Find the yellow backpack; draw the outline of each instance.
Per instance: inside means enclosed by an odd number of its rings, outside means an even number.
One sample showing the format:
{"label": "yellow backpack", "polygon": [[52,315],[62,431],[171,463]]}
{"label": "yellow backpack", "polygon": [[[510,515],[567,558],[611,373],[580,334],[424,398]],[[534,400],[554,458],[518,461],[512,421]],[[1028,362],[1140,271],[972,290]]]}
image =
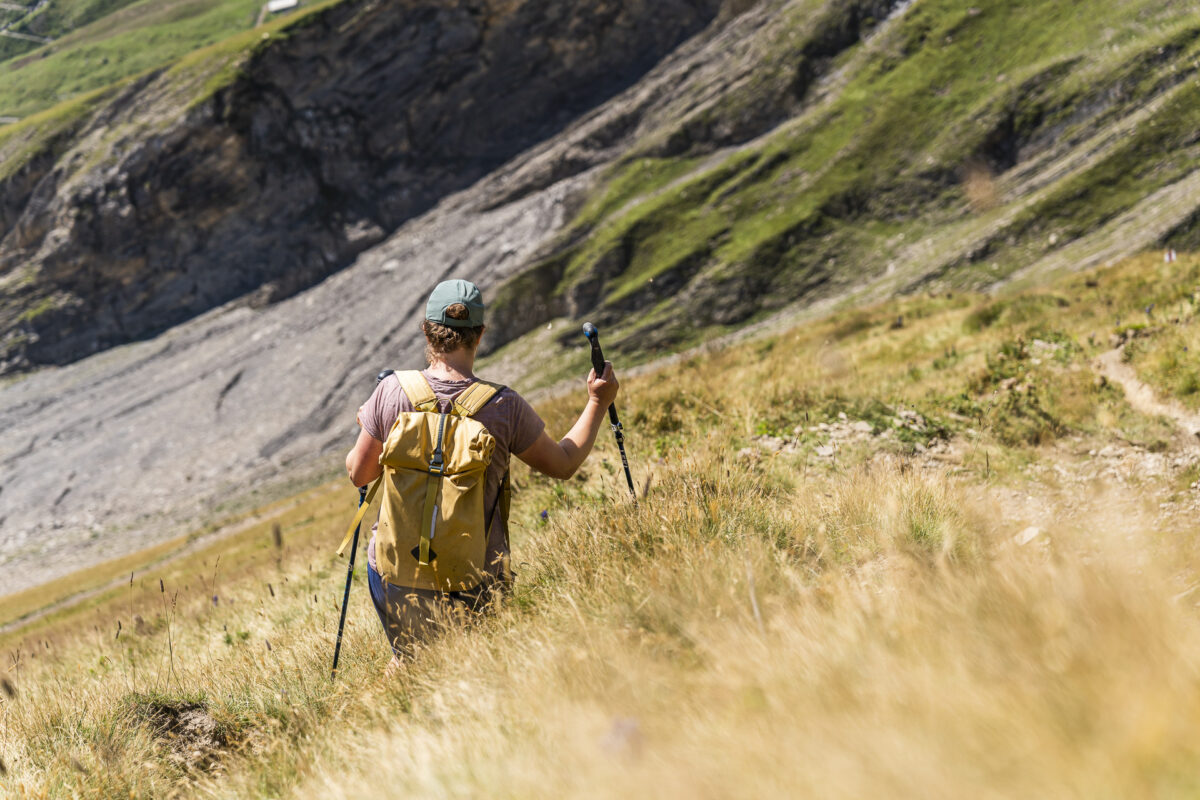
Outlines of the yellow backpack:
{"label": "yellow backpack", "polygon": [[385,469],[368,494],[337,553],[342,556],[381,483],[384,490],[375,542],[376,567],[384,580],[396,586],[444,591],[466,591],[478,587],[485,575],[489,517],[483,508],[486,477],[496,440],[474,416],[504,387],[482,381],[472,384],[455,400],[450,413],[441,413],[434,391],[419,370],[395,373],[415,411],[400,413],[385,442],[379,460]]}

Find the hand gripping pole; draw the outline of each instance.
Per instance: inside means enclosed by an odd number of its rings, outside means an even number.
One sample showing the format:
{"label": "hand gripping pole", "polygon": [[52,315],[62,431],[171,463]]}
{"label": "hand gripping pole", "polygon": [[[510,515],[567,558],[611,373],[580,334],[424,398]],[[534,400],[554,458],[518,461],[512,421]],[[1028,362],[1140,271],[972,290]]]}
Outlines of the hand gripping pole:
{"label": "hand gripping pole", "polygon": [[[618,446],[626,479],[631,496],[636,506],[637,498],[624,444],[623,428],[619,420],[615,402],[608,407],[610,424]],[[590,322],[584,324],[583,331],[591,346],[591,361],[597,377],[601,377],[604,373],[605,361],[599,340],[598,329]]]}

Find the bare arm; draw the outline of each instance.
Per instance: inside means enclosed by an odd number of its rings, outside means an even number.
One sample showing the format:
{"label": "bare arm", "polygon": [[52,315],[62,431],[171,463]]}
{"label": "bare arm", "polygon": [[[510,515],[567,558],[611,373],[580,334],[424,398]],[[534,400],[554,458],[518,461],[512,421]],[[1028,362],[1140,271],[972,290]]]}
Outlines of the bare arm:
{"label": "bare arm", "polygon": [[579,418],[564,438],[556,443],[544,430],[534,444],[522,452],[516,454],[519,459],[535,469],[553,478],[566,479],[573,476],[593,448],[595,440],[608,408],[615,399],[619,386],[611,364],[606,362],[603,377],[597,378],[593,369],[588,376],[588,401]]}
{"label": "bare arm", "polygon": [[382,449],[383,443],[376,439],[364,429],[361,429],[358,439],[346,458],[346,468],[351,481],[358,487],[367,485],[382,473],[382,467],[379,463],[379,459]]}

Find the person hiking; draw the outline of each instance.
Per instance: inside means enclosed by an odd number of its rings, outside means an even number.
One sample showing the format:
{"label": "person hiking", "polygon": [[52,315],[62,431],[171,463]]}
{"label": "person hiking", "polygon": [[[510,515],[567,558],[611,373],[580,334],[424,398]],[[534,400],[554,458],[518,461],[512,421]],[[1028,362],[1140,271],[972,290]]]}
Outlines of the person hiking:
{"label": "person hiking", "polygon": [[[545,475],[558,479],[570,479],[590,453],[609,406],[615,401],[619,384],[608,361],[599,377],[593,368],[587,378],[588,400],[576,423],[558,442],[547,433],[544,421],[516,391],[477,379],[473,370],[480,338],[484,333],[484,304],[478,287],[464,279],[440,282],[428,298],[423,326],[429,367],[421,372],[395,373],[383,379],[358,412],[359,436],[345,463],[353,485],[361,487],[379,478],[387,465],[381,514],[368,545],[368,581],[372,600],[394,654],[389,670],[447,620],[462,620],[485,609],[511,582],[507,510],[508,474],[511,454]],[[472,503],[474,488],[467,486],[472,463],[483,465],[482,506],[486,514],[479,549],[484,552],[482,567],[459,568],[456,541],[470,538],[445,517]],[[463,465],[452,481],[446,461],[458,458]],[[405,469],[405,460],[420,456],[413,469]],[[475,457],[490,448],[490,460]],[[402,487],[406,474],[413,488]],[[405,525],[405,520],[419,520],[420,524]]]}

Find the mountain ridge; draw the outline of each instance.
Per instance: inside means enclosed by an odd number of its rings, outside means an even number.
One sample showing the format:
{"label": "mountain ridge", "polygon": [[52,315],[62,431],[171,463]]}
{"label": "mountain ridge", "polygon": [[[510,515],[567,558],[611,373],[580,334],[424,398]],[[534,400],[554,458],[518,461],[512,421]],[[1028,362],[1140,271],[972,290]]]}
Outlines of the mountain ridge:
{"label": "mountain ridge", "polygon": [[[362,250],[351,265],[286,298],[263,284],[151,339],[115,347],[61,367],[43,368],[0,384],[0,572],[14,587],[48,579],[80,565],[166,540],[259,491],[335,468],[337,451],[354,436],[353,415],[378,369],[420,365],[419,308],[423,293],[439,278],[468,275],[483,286],[491,302],[485,371],[527,392],[579,373],[584,363],[577,326],[584,315],[603,326],[607,350],[624,365],[653,359],[781,314],[881,299],[905,292],[990,288],[1117,258],[1173,238],[1188,242],[1200,203],[1190,122],[1200,44],[1181,6],[1131,2],[1060,35],[1044,24],[1034,39],[996,54],[979,49],[1019,23],[1055,21],[1078,10],[996,1],[965,9],[948,2],[838,4],[798,0],[769,0],[717,11],[710,26],[676,48],[636,83]],[[123,98],[176,87],[163,109],[185,107],[213,76],[189,63],[175,69],[188,80],[124,86]],[[1089,37],[1119,20],[1134,21],[1096,51]],[[83,100],[93,115],[106,99]],[[1013,111],[1041,105],[1028,118]],[[239,68],[233,56],[218,71]]]}
{"label": "mountain ridge", "polygon": [[76,134],[77,144],[59,157],[0,185],[5,207],[19,209],[0,242],[0,328],[5,334],[0,371],[69,361],[112,345],[149,336],[223,303],[252,293],[259,304],[289,296],[345,266],[358,254],[453,191],[461,190],[641,76],[682,39],[700,30],[719,10],[716,0],[557,5],[547,14],[538,5],[432,1],[399,5],[353,2],[329,5],[283,27],[274,45],[269,37],[237,64],[227,85],[211,91],[170,71],[149,75],[122,91]]}

